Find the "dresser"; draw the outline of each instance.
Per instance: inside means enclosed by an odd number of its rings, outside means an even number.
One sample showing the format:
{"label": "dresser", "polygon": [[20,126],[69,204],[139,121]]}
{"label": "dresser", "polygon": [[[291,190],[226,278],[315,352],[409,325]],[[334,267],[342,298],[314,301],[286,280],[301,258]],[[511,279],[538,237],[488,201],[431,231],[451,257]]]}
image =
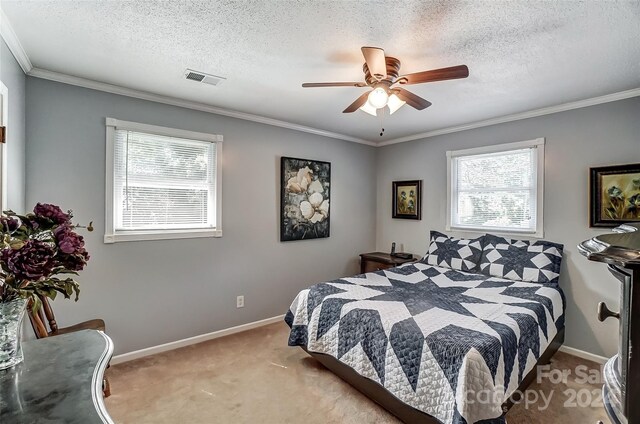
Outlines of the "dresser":
{"label": "dresser", "polygon": [[77,332],[24,342],[23,347],[24,361],[13,368],[0,371],[0,423],[25,424],[29,423],[48,424],[58,423],[71,424],[109,424],[113,423],[106,410],[103,400],[102,387],[103,375],[113,353],[113,344],[110,338],[101,331],[91,330],[84,330]]}
{"label": "dresser", "polygon": [[607,414],[613,424],[633,424],[640,423],[640,223],[622,225],[614,229],[614,233],[601,235],[585,241],[578,246],[580,252],[590,260],[605,263],[611,274],[620,284],[620,311],[611,311],[604,302],[600,303],[597,311],[600,322],[612,318],[619,320],[619,341],[617,354],[605,364],[604,375],[603,398]]}

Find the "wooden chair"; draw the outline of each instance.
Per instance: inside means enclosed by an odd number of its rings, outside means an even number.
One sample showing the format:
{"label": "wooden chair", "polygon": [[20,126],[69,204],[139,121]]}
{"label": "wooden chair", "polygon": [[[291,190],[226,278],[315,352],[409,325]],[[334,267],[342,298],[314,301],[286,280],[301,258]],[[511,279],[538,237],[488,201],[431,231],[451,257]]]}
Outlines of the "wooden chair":
{"label": "wooden chair", "polygon": [[[30,300],[28,304],[28,313],[33,330],[37,339],[75,332],[88,329],[105,331],[105,322],[101,319],[95,319],[83,322],[72,326],[61,328],[58,327],[53,311],[47,297],[38,294],[42,306],[35,310],[33,308],[33,301]],[[110,385],[106,376],[103,381],[103,392],[105,397],[110,396]],[[49,329],[47,331],[47,324]]]}

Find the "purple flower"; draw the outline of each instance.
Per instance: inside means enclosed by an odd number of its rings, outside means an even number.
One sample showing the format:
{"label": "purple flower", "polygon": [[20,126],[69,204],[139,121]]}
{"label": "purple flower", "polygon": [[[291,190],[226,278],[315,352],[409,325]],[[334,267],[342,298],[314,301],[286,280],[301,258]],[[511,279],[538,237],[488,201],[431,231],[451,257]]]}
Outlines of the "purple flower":
{"label": "purple flower", "polygon": [[79,271],[83,270],[87,263],[90,257],[87,251],[83,248],[75,254],[71,255],[63,255],[59,259],[62,265],[67,269],[73,271]]}
{"label": "purple flower", "polygon": [[17,279],[35,281],[51,273],[55,264],[54,258],[55,252],[54,248],[48,243],[38,240],[29,240],[19,249],[15,250],[10,248],[0,251],[0,258],[10,272],[14,274]]}
{"label": "purple flower", "polygon": [[0,219],[0,230],[9,234],[11,234],[17,230],[21,225],[20,219],[14,217],[10,217],[2,216]]}
{"label": "purple flower", "polygon": [[49,220],[57,224],[64,224],[69,222],[71,218],[70,214],[63,212],[58,206],[51,204],[41,203],[37,203],[33,211],[36,216],[40,218],[44,218]]}
{"label": "purple flower", "polygon": [[68,225],[61,225],[54,230],[54,235],[58,244],[60,250],[67,254],[74,254],[80,251],[84,246],[84,241],[83,237],[75,233],[72,228]]}
{"label": "purple flower", "polygon": [[79,271],[83,269],[90,257],[84,246],[84,241],[83,237],[74,232],[72,227],[68,225],[61,225],[56,228],[53,233],[59,248],[60,252],[57,259],[64,267],[72,271]]}

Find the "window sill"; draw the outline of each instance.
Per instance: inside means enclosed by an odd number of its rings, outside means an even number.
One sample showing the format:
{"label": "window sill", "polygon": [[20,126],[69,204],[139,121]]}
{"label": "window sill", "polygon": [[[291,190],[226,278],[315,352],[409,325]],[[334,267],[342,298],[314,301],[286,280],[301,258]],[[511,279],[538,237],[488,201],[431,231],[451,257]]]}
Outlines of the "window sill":
{"label": "window sill", "polygon": [[141,241],[162,240],[179,239],[202,238],[218,238],[222,237],[222,229],[196,229],[194,230],[164,230],[142,231],[130,231],[107,234],[104,235],[104,244],[110,244],[120,242]]}
{"label": "window sill", "polygon": [[504,236],[516,236],[521,237],[523,236],[533,238],[543,238],[543,230],[534,231],[528,230],[522,230],[488,227],[484,228],[480,227],[468,227],[446,225],[446,231],[453,231],[485,234],[489,233]]}

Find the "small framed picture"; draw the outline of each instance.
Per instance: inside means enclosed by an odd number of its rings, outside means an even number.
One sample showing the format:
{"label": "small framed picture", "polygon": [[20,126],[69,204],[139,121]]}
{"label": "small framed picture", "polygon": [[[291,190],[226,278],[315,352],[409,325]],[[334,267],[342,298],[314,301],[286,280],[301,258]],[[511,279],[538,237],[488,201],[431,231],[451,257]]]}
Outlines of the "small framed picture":
{"label": "small framed picture", "polygon": [[640,163],[632,164],[590,168],[590,227],[614,227],[623,223],[640,222]]}
{"label": "small framed picture", "polygon": [[412,180],[410,181],[393,181],[393,189],[392,218],[421,220],[421,190],[422,180]]}

